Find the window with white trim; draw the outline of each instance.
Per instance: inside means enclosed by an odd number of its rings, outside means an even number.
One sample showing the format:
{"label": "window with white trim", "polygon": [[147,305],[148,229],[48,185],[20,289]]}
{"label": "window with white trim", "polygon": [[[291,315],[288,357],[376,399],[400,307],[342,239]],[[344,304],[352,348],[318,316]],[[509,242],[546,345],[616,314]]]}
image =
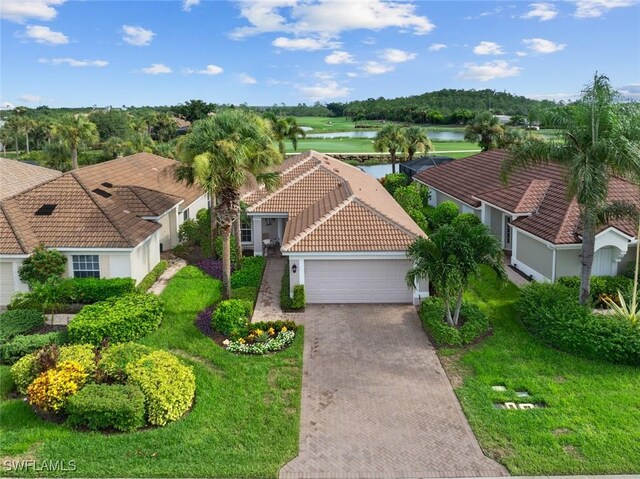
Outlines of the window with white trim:
{"label": "window with white trim", "polygon": [[186,221],[190,219],[189,209],[188,208],[183,211],[183,221]]}
{"label": "window with white trim", "polygon": [[243,219],[241,222],[241,242],[245,243],[249,243],[252,242],[252,235],[251,220],[252,219],[248,218],[247,219]]}
{"label": "window with white trim", "polygon": [[72,255],[73,274],[75,278],[100,278],[100,266],[99,255]]}
{"label": "window with white trim", "polygon": [[507,216],[505,216],[505,245],[511,245],[512,237],[511,222],[511,218]]}

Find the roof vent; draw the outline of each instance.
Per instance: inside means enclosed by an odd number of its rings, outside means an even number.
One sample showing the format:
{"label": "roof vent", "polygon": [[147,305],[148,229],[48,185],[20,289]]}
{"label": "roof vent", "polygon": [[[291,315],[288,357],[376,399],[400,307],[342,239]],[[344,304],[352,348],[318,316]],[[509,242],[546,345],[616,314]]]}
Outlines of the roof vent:
{"label": "roof vent", "polygon": [[95,188],[97,189],[91,190],[96,194],[105,198],[108,198],[112,196],[112,194],[106,191],[99,188]]}
{"label": "roof vent", "polygon": [[36,216],[50,216],[53,212],[57,206],[57,204],[43,204],[35,213]]}
{"label": "roof vent", "polygon": [[101,185],[107,188],[112,188],[113,186],[113,184],[109,182],[105,182],[101,183]]}

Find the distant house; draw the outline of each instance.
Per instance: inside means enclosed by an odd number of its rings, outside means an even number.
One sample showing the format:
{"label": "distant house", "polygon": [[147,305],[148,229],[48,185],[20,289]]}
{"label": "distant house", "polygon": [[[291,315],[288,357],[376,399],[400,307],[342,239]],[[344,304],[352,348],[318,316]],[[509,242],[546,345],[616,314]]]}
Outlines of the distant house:
{"label": "distant house", "polygon": [[[581,232],[579,208],[576,201],[567,198],[565,172],[561,167],[552,164],[528,169],[514,174],[506,185],[501,181],[500,172],[501,164],[508,154],[505,150],[492,150],[432,168],[415,175],[413,179],[430,187],[432,193],[430,202],[435,205],[452,200],[462,211],[476,214],[501,242],[504,249],[509,252],[511,265],[537,280],[554,281],[560,277],[580,274]],[[617,275],[629,261],[633,261],[637,247],[636,226],[632,221],[615,220],[601,228],[597,233],[593,266],[593,275]],[[636,185],[619,178],[613,178],[609,190],[609,201],[622,200],[640,204],[640,193]]]}
{"label": "distant house", "polygon": [[407,162],[399,163],[399,172],[406,174],[409,178],[413,178],[414,175],[428,169],[448,162],[454,160],[454,158],[441,156],[435,156],[427,155]]}
{"label": "distant house", "polygon": [[494,115],[494,116],[501,124],[505,125],[511,122],[511,116],[509,115]]}
{"label": "distant house", "polygon": [[178,117],[174,117],[177,129],[177,133],[178,135],[182,135],[187,134],[191,127],[191,122],[188,121]]}
{"label": "distant house", "polygon": [[[207,207],[207,196],[198,187],[189,187],[174,180],[172,171],[176,161],[146,153],[141,153],[86,167],[66,173],[45,173],[51,177],[11,195],[2,197],[0,203],[0,305],[7,304],[14,292],[27,290],[27,285],[20,282],[17,272],[22,261],[41,243],[50,248],[56,248],[68,257],[67,276],[84,277],[131,277],[139,282],[159,261],[161,251],[171,249],[179,243],[178,228],[185,220],[194,217],[198,210]],[[3,183],[7,170],[16,178],[25,167],[14,160],[3,164]]]}

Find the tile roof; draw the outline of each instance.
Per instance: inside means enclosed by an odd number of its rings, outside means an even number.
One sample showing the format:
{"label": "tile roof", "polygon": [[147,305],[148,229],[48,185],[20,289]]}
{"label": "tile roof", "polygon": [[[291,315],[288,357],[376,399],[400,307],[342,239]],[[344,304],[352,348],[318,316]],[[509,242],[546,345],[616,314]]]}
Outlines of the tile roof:
{"label": "tile roof", "polygon": [[4,158],[0,158],[0,200],[10,197],[57,177],[63,174],[59,171],[42,167],[19,161]]}
{"label": "tile roof", "polygon": [[282,250],[296,252],[403,251],[416,237],[424,235],[422,231],[376,179],[357,168],[318,152],[310,151],[288,158],[278,169],[281,175],[281,185],[275,191],[269,192],[259,189],[245,193],[242,200],[248,204],[248,213],[288,213],[289,217],[284,234]]}
{"label": "tile roof", "polygon": [[[511,222],[516,226],[554,244],[573,244],[581,242],[580,233],[580,214],[579,207],[575,201],[567,197],[566,170],[558,165],[552,164],[522,170],[513,174],[506,185],[501,180],[500,171],[502,163],[507,157],[508,152],[504,150],[492,150],[426,170],[413,177],[419,181],[444,193],[475,207],[480,207],[481,200],[515,214],[524,215]],[[623,201],[637,203],[640,207],[640,192],[636,185],[619,178],[613,178],[609,188],[609,201]],[[631,221],[617,220],[608,224],[635,238],[636,231]]]}

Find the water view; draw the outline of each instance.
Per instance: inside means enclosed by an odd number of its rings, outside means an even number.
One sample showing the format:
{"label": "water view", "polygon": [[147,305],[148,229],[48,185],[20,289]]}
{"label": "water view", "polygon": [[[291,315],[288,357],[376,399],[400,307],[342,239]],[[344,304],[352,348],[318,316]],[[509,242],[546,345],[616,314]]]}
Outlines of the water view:
{"label": "water view", "polygon": [[[345,138],[365,138],[374,139],[377,133],[376,131],[349,131],[345,132],[314,133],[306,134],[306,138],[328,139]],[[440,141],[464,141],[464,131],[432,131],[426,130],[430,139]]]}

